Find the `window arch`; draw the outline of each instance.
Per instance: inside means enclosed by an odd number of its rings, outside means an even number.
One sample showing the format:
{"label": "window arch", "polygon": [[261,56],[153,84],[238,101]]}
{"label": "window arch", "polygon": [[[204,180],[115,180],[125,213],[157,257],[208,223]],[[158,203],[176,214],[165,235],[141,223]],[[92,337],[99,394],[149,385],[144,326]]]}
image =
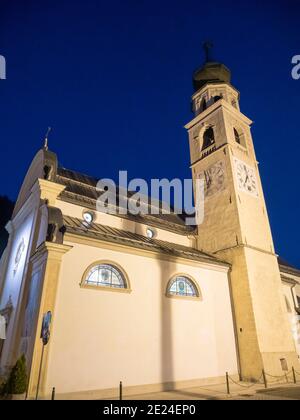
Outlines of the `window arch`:
{"label": "window arch", "polygon": [[235,140],[238,144],[241,144],[241,141],[240,136],[236,128],[234,128],[234,132]]}
{"label": "window arch", "polygon": [[209,147],[215,143],[214,131],[212,127],[208,127],[210,128],[206,129],[203,135],[203,143],[202,150],[203,150]]}
{"label": "window arch", "polygon": [[213,101],[214,99],[214,103],[215,103],[220,100],[224,98],[220,95],[216,95],[215,97],[214,95]]}
{"label": "window arch", "polygon": [[167,288],[167,296],[193,297],[197,297],[198,298],[200,297],[200,293],[194,281],[185,275],[177,275],[169,281]]}
{"label": "window arch", "polygon": [[203,98],[200,104],[199,112],[201,113],[202,112],[206,110],[207,108],[207,103],[205,98]]}
{"label": "window arch", "polygon": [[84,275],[82,283],[83,286],[92,287],[97,287],[115,289],[128,289],[128,281],[123,271],[116,264],[108,262],[100,262],[94,264],[87,269]]}
{"label": "window arch", "polygon": [[244,147],[246,147],[245,135],[244,134],[242,130],[235,127],[233,129],[234,134],[234,138],[236,142],[237,143]]}

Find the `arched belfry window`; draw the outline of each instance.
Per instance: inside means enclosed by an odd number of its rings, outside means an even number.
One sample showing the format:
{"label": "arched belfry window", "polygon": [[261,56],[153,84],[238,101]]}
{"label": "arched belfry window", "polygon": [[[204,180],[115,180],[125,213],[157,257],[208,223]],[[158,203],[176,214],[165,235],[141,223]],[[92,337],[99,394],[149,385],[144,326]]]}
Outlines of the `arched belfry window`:
{"label": "arched belfry window", "polygon": [[83,286],[105,287],[109,288],[118,289],[128,289],[128,283],[123,272],[116,266],[112,264],[106,263],[98,263],[100,264],[95,264],[88,268],[88,269],[84,275],[83,282]]}
{"label": "arched belfry window", "polygon": [[195,284],[191,279],[184,275],[178,275],[169,282],[167,289],[167,296],[172,296],[193,297],[200,297],[200,294],[198,289]]}
{"label": "arched belfry window", "polygon": [[205,98],[203,98],[200,105],[200,113],[206,110],[207,108],[207,103]]}
{"label": "arched belfry window", "polygon": [[237,130],[235,129],[237,128],[234,128],[234,132],[235,140],[238,144],[241,144],[241,141],[240,136]]}
{"label": "arched belfry window", "polygon": [[210,127],[204,132],[203,137],[203,143],[202,150],[203,150],[209,147],[215,143],[215,141],[214,132],[212,127]]}
{"label": "arched belfry window", "polygon": [[215,103],[223,98],[222,97],[221,95],[218,95],[214,96],[214,103]]}
{"label": "arched belfry window", "polygon": [[236,142],[244,147],[246,147],[246,143],[245,138],[243,131],[234,127],[233,129],[234,133],[234,137]]}

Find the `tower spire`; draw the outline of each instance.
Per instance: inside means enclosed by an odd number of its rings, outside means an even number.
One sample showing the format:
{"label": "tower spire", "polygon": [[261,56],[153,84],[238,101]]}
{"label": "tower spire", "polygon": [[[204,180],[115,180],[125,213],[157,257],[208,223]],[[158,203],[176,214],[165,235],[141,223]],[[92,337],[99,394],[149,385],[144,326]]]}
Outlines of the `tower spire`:
{"label": "tower spire", "polygon": [[213,47],[213,43],[209,41],[205,41],[203,44],[203,48],[205,53],[205,63],[208,63],[212,61],[211,52],[211,51]]}
{"label": "tower spire", "polygon": [[212,55],[213,42],[207,41],[202,44],[205,55],[205,61],[201,68],[196,70],[193,75],[193,80],[194,90],[197,91],[205,85],[209,83],[225,83],[229,84],[231,79],[231,72],[224,64],[216,62],[213,58]]}
{"label": "tower spire", "polygon": [[44,141],[44,149],[47,150],[48,150],[48,137],[52,129],[51,127],[48,127]]}

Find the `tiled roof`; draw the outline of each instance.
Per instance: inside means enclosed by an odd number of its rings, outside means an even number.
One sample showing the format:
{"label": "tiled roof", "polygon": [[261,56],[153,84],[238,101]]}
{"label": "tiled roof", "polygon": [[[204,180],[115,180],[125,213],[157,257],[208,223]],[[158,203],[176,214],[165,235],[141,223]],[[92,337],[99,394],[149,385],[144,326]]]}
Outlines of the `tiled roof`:
{"label": "tiled roof", "polygon": [[294,275],[300,277],[300,269],[294,266],[286,261],[280,257],[278,257],[278,260],[280,271]]}
{"label": "tiled roof", "polygon": [[[85,207],[96,209],[96,202],[99,197],[99,193],[96,189],[98,179],[80,173],[62,168],[58,168],[56,179],[56,182],[60,183],[66,186],[66,188],[61,194],[59,198],[66,201]],[[195,226],[188,226],[185,222],[186,217],[183,215],[179,215],[172,212],[169,214],[153,214],[149,214],[127,215],[118,214],[117,212],[116,216],[132,220],[136,222],[158,227],[184,235],[195,234],[196,230]]]}
{"label": "tiled roof", "polygon": [[123,230],[104,225],[94,223],[90,225],[85,224],[82,220],[72,217],[64,216],[64,224],[66,228],[66,232],[107,242],[130,246],[134,248],[152,251],[160,254],[164,254],[176,257],[179,257],[191,260],[219,264],[229,267],[229,264],[220,260],[213,256],[193,248],[156,239],[150,239],[141,235]]}

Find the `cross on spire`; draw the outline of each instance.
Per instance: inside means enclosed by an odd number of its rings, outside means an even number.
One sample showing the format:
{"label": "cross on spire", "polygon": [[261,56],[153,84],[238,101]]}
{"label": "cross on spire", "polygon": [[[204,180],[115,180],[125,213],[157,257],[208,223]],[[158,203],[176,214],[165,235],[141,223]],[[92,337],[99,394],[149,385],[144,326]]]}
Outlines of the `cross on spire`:
{"label": "cross on spire", "polygon": [[205,60],[206,64],[207,62],[211,62],[212,61],[211,56],[211,51],[213,47],[213,44],[209,41],[207,41],[203,43],[203,47],[205,54]]}
{"label": "cross on spire", "polygon": [[48,129],[45,137],[44,144],[44,149],[47,150],[48,150],[48,137],[51,131],[51,127],[48,127]]}

